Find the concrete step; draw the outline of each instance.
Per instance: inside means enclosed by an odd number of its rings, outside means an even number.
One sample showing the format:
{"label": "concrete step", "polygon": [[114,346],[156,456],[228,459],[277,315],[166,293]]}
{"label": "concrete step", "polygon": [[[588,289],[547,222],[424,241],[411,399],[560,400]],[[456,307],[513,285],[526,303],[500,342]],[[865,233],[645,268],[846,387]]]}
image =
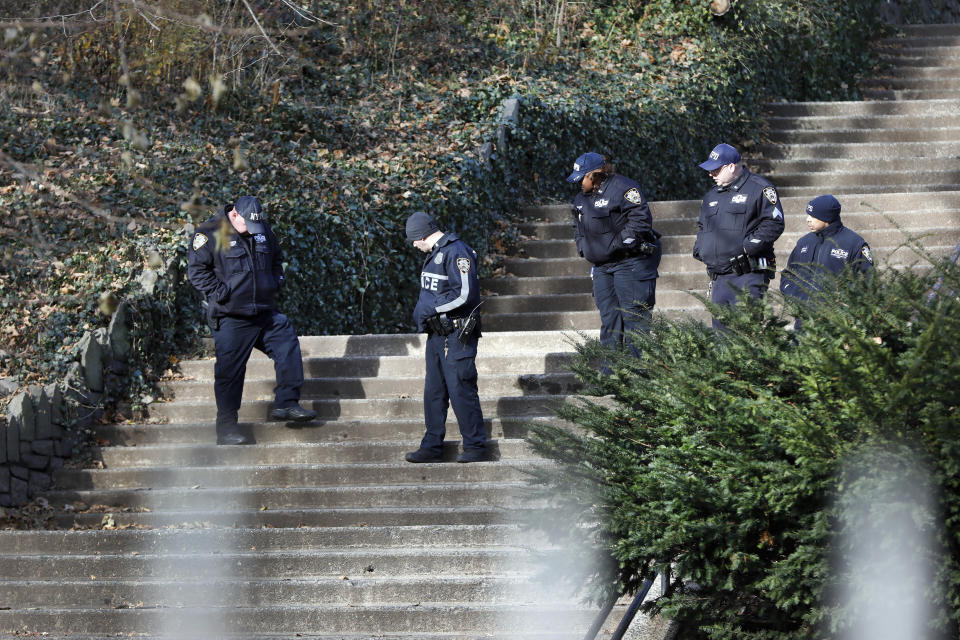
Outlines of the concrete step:
{"label": "concrete step", "polygon": [[775,182],[775,177],[778,172],[789,173],[820,172],[866,172],[875,171],[908,174],[915,172],[925,172],[941,170],[945,167],[954,166],[960,167],[960,157],[889,157],[868,159],[852,158],[815,158],[792,160],[786,159],[772,160],[753,158],[752,163],[759,172]]}
{"label": "concrete step", "polygon": [[[324,464],[350,464],[367,463],[380,464],[402,461],[405,452],[417,447],[420,438],[413,440],[405,440],[296,443],[284,442],[251,446],[225,446],[213,444],[172,444],[108,447],[96,447],[92,452],[107,468],[128,467],[152,467],[164,465],[172,467],[275,465]],[[504,439],[490,442],[490,451],[497,457],[514,460],[532,458],[529,448],[523,439]],[[447,440],[444,453],[454,459],[459,441]],[[457,435],[455,421],[449,435]]]}
{"label": "concrete step", "polygon": [[[402,377],[373,376],[360,378],[307,378],[301,388],[301,397],[314,399],[331,398],[358,399],[389,398],[401,396],[422,396],[424,389],[424,366],[421,361],[418,371],[412,367],[409,375]],[[535,373],[520,374],[527,369],[519,362],[505,373],[487,373],[479,378],[478,385],[482,396],[576,392],[581,386],[569,372],[539,374]],[[209,375],[193,380],[164,382],[162,388],[167,394],[179,400],[191,401],[209,398],[213,392],[213,376],[211,370]],[[272,400],[274,396],[275,378],[255,377],[247,375],[243,387],[243,400]]]}
{"label": "concrete step", "polygon": [[893,102],[885,101],[837,101],[815,102],[777,102],[767,103],[764,108],[767,114],[772,117],[799,117],[818,116],[822,117],[904,115],[949,115],[957,113],[958,105],[953,100],[905,100]]}
{"label": "concrete step", "polygon": [[948,100],[956,101],[960,96],[960,90],[950,89],[900,89],[887,87],[877,88],[868,88],[862,90],[863,95],[867,98],[873,100]]}
{"label": "concrete step", "polygon": [[[56,486],[73,490],[185,488],[194,489],[292,486],[307,487],[395,483],[408,484],[424,480],[424,469],[401,460],[392,463],[288,464],[269,464],[218,466],[184,466],[172,467],[164,465],[101,469],[61,470],[55,474]],[[491,481],[519,482],[528,479],[531,471],[549,468],[549,463],[539,459],[501,459],[496,465],[478,464],[443,464],[431,469],[429,476],[431,481],[449,483],[479,483]]]}
{"label": "concrete step", "polygon": [[[303,363],[305,376],[311,378],[339,378],[396,377],[412,375],[423,376],[424,358],[423,353],[406,356],[377,356],[305,357]],[[486,353],[486,338],[480,344],[476,365],[479,373],[483,375],[515,370],[522,366],[523,370],[530,373],[558,373],[566,370],[565,364],[573,354],[572,345],[566,345],[566,349],[555,351],[543,351],[535,353],[519,353],[515,355],[496,355]],[[214,358],[198,360],[186,360],[178,362],[179,372],[187,379],[212,379]],[[250,359],[247,368],[247,378],[274,376],[273,362],[263,356]],[[489,307],[487,301],[481,309],[485,312]]]}
{"label": "concrete step", "polygon": [[[393,419],[410,418],[423,415],[423,398],[399,397],[395,398],[353,399],[302,399],[301,404],[318,412],[318,422],[325,422],[333,419],[354,420],[377,418]],[[501,415],[524,416],[549,415],[552,410],[554,397],[538,395],[523,396],[481,397],[481,407],[485,416],[492,417]],[[149,406],[151,418],[173,422],[215,421],[216,411],[212,397],[207,401],[165,403],[160,401]],[[273,402],[265,400],[245,401],[239,412],[239,419],[245,422],[264,421],[267,417]],[[491,327],[490,332],[497,331]]]}
{"label": "concrete step", "polygon": [[768,132],[766,136],[769,141],[776,143],[807,144],[822,143],[825,139],[837,143],[858,143],[869,142],[873,143],[926,142],[934,141],[949,142],[960,140],[960,127],[922,128],[901,129],[887,128],[871,129],[797,130],[773,130]]}
{"label": "concrete step", "polygon": [[[423,356],[426,340],[425,334],[367,334],[363,335],[311,336],[300,336],[301,351],[305,357],[332,358],[359,356],[367,358],[390,356]],[[488,356],[514,356],[522,354],[540,355],[544,352],[563,351],[569,350],[564,337],[553,332],[531,333],[527,338],[524,332],[501,332],[483,339],[483,355]],[[251,359],[267,357],[255,350]]]}
{"label": "concrete step", "polygon": [[[817,142],[800,144],[791,143],[779,144],[760,144],[755,147],[754,152],[762,159],[770,160],[791,159],[805,159],[809,160],[826,159],[886,159],[892,156],[890,143],[881,142],[845,143],[833,143],[827,140]],[[900,143],[896,145],[896,156],[911,158],[946,158],[952,160],[960,156],[960,141],[941,141],[937,142],[918,142]]]}
{"label": "concrete step", "polygon": [[941,91],[945,90],[960,91],[960,77],[952,76],[931,78],[917,77],[875,76],[863,81],[864,88],[881,89],[933,91]]}
{"label": "concrete step", "polygon": [[882,51],[888,49],[905,49],[930,47],[947,48],[956,48],[960,47],[960,37],[954,34],[944,33],[938,34],[908,34],[882,39],[877,44],[877,49]]}
{"label": "concrete step", "polygon": [[373,485],[333,487],[292,487],[288,488],[254,487],[237,489],[225,488],[172,489],[152,488],[148,490],[131,489],[61,490],[50,491],[48,499],[52,505],[62,505],[80,501],[87,504],[129,508],[133,511],[145,509],[156,515],[168,515],[173,523],[178,521],[180,512],[186,511],[211,510],[239,511],[243,510],[260,511],[276,508],[295,509],[322,507],[327,508],[350,508],[356,506],[380,508],[419,507],[460,507],[476,504],[498,505],[505,507],[522,496],[526,483],[487,482],[477,485],[470,483],[391,485]]}
{"label": "concrete step", "polygon": [[941,65],[936,66],[922,65],[912,65],[901,59],[895,64],[879,72],[866,82],[883,82],[886,78],[917,80],[943,80],[960,78],[960,67],[947,64],[948,57],[944,57]]}
{"label": "concrete step", "polygon": [[960,48],[953,49],[949,48],[929,47],[931,48],[911,48],[899,50],[894,48],[880,49],[879,58],[884,65],[896,70],[901,65],[907,67],[960,67]]}
{"label": "concrete step", "polygon": [[[927,195],[933,192],[945,191],[950,192],[956,190],[958,185],[954,183],[939,184],[901,182],[900,183],[881,185],[866,185],[826,184],[818,186],[786,186],[778,187],[778,192],[784,197],[793,197],[810,199],[824,193],[832,193],[837,196],[859,194],[865,190],[870,189],[878,193],[913,193]],[[909,176],[903,178],[908,181]]]}
{"label": "concrete step", "polygon": [[[539,330],[545,328],[564,331],[578,331],[595,330],[600,327],[600,317],[598,311],[578,311],[545,313],[533,312],[508,314],[501,314],[490,316],[490,321],[494,326],[529,327],[533,330]],[[691,296],[689,305],[682,307],[664,308],[657,306],[654,310],[654,315],[664,315],[675,320],[690,318],[700,321],[708,320],[710,316],[695,298]],[[705,274],[701,291],[705,290],[708,280]]]}
{"label": "concrete step", "polygon": [[768,177],[781,188],[803,186],[834,186],[849,188],[857,188],[861,192],[866,190],[875,189],[897,184],[926,185],[953,185],[954,190],[960,183],[960,160],[953,160],[940,170],[928,171],[917,171],[907,174],[897,171],[890,171],[842,172],[838,171],[820,172],[798,172],[774,171]]}
{"label": "concrete step", "polygon": [[555,608],[515,605],[474,605],[469,607],[441,604],[408,602],[403,604],[354,607],[347,604],[264,607],[217,609],[124,609],[118,610],[94,609],[47,609],[40,611],[0,611],[0,628],[22,629],[26,634],[43,628],[48,633],[111,633],[120,628],[134,635],[162,631],[175,636],[213,627],[215,634],[264,631],[297,634],[310,634],[318,629],[327,634],[369,634],[365,637],[381,637],[385,633],[461,633],[467,630],[475,637],[495,633],[537,632],[566,633],[573,627],[584,633],[596,612],[591,609],[573,609],[568,605]]}
{"label": "concrete step", "polygon": [[[591,311],[596,309],[592,294],[590,291],[576,294],[568,294],[549,296],[530,295],[516,296],[498,296],[490,297],[488,305],[490,315],[532,312],[543,313],[575,311]],[[686,306],[690,302],[687,292],[673,289],[659,288],[662,283],[658,282],[658,288],[656,292],[656,304],[665,308],[670,308]]]}
{"label": "concrete step", "polygon": [[768,130],[774,132],[813,131],[825,132],[834,131],[888,129],[899,130],[937,128],[960,128],[960,104],[958,108],[948,113],[940,113],[916,115],[857,115],[769,117],[765,121]]}
{"label": "concrete step", "polygon": [[[241,423],[240,428],[249,431],[259,444],[278,443],[305,443],[400,439],[409,440],[421,437],[424,430],[423,415],[404,419],[383,419],[373,418],[361,421],[336,420],[311,422],[301,428],[296,428],[296,423]],[[214,425],[209,422],[186,422],[182,423],[101,425],[96,428],[95,437],[102,446],[134,446],[156,444],[172,444],[209,443],[213,437]],[[529,421],[558,420],[554,417],[520,416],[486,416],[484,420],[488,435],[494,438],[513,438],[524,437]]]}
{"label": "concrete step", "polygon": [[955,37],[960,37],[960,24],[950,23],[943,24],[925,24],[903,25],[896,27],[904,35],[901,37],[911,37],[926,38],[942,36]]}
{"label": "concrete step", "polygon": [[343,508],[316,507],[312,508],[276,508],[268,510],[226,510],[222,509],[182,510],[173,514],[166,512],[148,512],[99,507],[80,513],[59,512],[52,517],[51,526],[61,529],[102,527],[107,513],[115,527],[160,528],[175,527],[181,530],[195,528],[259,528],[350,527],[382,526],[397,527],[416,525],[444,526],[461,525],[515,524],[520,517],[513,508],[509,511],[498,505],[479,505],[464,507],[393,507],[381,508],[365,507]]}

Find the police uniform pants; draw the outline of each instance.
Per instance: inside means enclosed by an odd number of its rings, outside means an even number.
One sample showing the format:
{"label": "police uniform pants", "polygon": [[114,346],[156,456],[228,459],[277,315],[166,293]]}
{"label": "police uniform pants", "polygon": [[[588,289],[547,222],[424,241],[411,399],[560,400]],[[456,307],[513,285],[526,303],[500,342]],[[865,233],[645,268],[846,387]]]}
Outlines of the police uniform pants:
{"label": "police uniform pants", "polygon": [[462,438],[464,451],[486,451],[486,436],[477,385],[478,376],[475,361],[478,339],[475,335],[465,345],[454,335],[445,337],[430,333],[426,345],[426,367],[424,397],[424,407],[426,431],[419,448],[437,454],[442,452],[448,406],[452,404]]}
{"label": "police uniform pants", "polygon": [[[649,278],[649,267],[636,260],[624,260],[593,267],[593,296],[601,317],[600,342],[608,346],[620,346],[631,332],[646,331],[649,327],[651,315],[655,302],[656,278]],[[638,355],[637,350],[631,345],[633,352]]]}
{"label": "police uniform pants", "polygon": [[[762,299],[768,288],[770,277],[767,271],[746,273],[742,275],[730,274],[721,274],[712,282],[711,301],[721,305],[731,305],[736,303],[738,295],[744,290],[748,291],[750,296],[756,299]],[[724,325],[714,318],[712,322],[715,329],[724,329]]]}
{"label": "police uniform pants", "polygon": [[276,376],[275,407],[282,408],[297,404],[304,379],[301,353],[298,338],[290,321],[284,314],[269,310],[253,317],[224,317],[220,319],[218,329],[213,332],[216,356],[215,371],[215,394],[217,406],[217,435],[231,431],[237,423],[247,363],[254,347],[266,353],[274,362]]}

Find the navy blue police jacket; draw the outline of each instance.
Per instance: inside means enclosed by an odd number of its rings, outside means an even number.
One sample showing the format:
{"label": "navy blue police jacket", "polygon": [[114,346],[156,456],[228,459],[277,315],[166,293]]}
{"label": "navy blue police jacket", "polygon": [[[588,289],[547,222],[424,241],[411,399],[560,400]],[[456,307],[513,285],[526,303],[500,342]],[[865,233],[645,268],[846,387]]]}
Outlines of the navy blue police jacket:
{"label": "navy blue police jacket", "polygon": [[808,300],[811,292],[821,290],[823,280],[839,273],[847,266],[861,272],[867,272],[873,269],[873,257],[867,243],[860,235],[844,226],[841,221],[837,220],[819,231],[808,233],[800,239],[790,255],[786,269],[781,274],[780,291],[786,295],[790,295],[802,300]]}
{"label": "navy blue police jacket", "polygon": [[282,253],[273,232],[266,223],[264,234],[238,234],[226,216],[226,211],[222,210],[219,214],[198,226],[190,247],[188,259],[188,276],[190,281],[205,297],[208,303],[208,319],[227,316],[250,317],[275,308],[274,298],[283,282]]}
{"label": "navy blue police jacket", "polygon": [[[579,255],[596,266],[632,257],[631,253],[642,241],[657,244],[661,234],[653,228],[651,212],[639,184],[630,178],[615,174],[608,178],[596,189],[589,193],[579,193],[575,196],[572,208],[574,235]],[[649,279],[656,278],[661,255],[659,249],[655,254],[638,260]]]}
{"label": "navy blue police jacket", "polygon": [[480,303],[480,291],[478,274],[477,253],[453,233],[446,233],[440,238],[424,261],[420,277],[421,288],[414,312],[414,318],[418,331],[425,331],[425,319],[437,313],[445,314],[450,318],[466,317]]}
{"label": "navy blue police jacket", "polygon": [[692,257],[704,263],[712,276],[734,272],[729,259],[744,253],[755,258],[766,258],[772,266],[774,262],[774,243],[784,231],[784,216],[776,189],[770,181],[743,168],[740,176],[726,187],[715,187],[708,192],[702,202],[698,222],[698,231]]}

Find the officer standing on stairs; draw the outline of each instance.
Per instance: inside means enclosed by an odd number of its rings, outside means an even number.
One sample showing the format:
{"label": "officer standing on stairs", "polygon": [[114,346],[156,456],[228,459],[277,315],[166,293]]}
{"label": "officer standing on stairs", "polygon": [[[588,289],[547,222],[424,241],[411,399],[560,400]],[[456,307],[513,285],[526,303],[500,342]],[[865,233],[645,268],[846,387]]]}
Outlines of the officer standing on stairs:
{"label": "officer standing on stairs", "polygon": [[304,380],[301,353],[297,335],[289,319],[275,310],[274,297],[283,283],[282,253],[258,199],[252,196],[242,196],[233,204],[228,204],[214,217],[198,226],[189,251],[188,276],[192,284],[204,295],[207,305],[206,317],[213,333],[216,355],[214,388],[217,407],[216,431],[218,444],[253,444],[252,438],[240,432],[237,424],[247,362],[254,347],[266,353],[274,362],[276,374],[275,403],[269,414],[271,420],[309,421],[316,417],[316,412],[299,406],[300,390]]}
{"label": "officer standing on stairs", "polygon": [[839,273],[848,266],[860,272],[870,272],[874,267],[873,257],[867,243],[860,235],[843,225],[840,217],[841,205],[834,195],[820,195],[811,200],[806,207],[807,217],[806,222],[810,232],[800,239],[790,255],[786,269],[781,274],[780,290],[783,294],[807,301],[811,294],[822,289],[826,279]]}
{"label": "officer standing on stairs", "polygon": [[[708,172],[717,185],[703,198],[698,223],[698,231],[692,256],[705,264],[711,280],[711,301],[717,304],[730,305],[735,303],[739,292],[745,290],[757,300],[763,297],[775,272],[774,243],[784,231],[784,218],[776,188],[771,182],[750,172],[741,162],[741,156],[734,147],[723,143],[716,146],[700,167]],[[714,319],[713,328],[721,328],[722,324]]]}
{"label": "officer standing on stairs", "polygon": [[420,293],[414,312],[414,319],[418,330],[427,332],[424,401],[426,431],[418,450],[406,453],[406,461],[416,463],[441,462],[448,406],[452,404],[461,432],[463,450],[455,460],[465,463],[486,460],[488,456],[486,435],[478,392],[475,360],[480,332],[478,308],[480,303],[477,253],[454,234],[441,232],[433,217],[423,212],[415,212],[406,220],[406,237],[414,247],[427,254],[420,275]]}
{"label": "officer standing on stairs", "polygon": [[[590,152],[578,157],[566,182],[580,183],[581,191],[574,198],[572,211],[575,242],[579,255],[590,262],[594,301],[601,315],[600,342],[608,347],[625,344],[630,333],[647,329],[655,302],[656,282],[661,255],[660,233],[652,227],[652,216],[640,186],[636,181],[614,173],[614,168],[601,154]],[[631,351],[638,355],[637,349],[630,344]]]}

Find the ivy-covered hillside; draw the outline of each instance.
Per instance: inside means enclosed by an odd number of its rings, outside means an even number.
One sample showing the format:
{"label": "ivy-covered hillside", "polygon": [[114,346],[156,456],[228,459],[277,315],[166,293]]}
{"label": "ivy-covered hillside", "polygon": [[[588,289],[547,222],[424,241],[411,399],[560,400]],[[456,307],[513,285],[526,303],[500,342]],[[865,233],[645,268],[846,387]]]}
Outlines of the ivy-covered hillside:
{"label": "ivy-covered hillside", "polygon": [[[418,256],[403,242],[402,220],[414,210],[429,210],[483,253],[488,276],[517,233],[510,218],[522,202],[569,197],[563,178],[575,156],[589,148],[608,152],[624,172],[641,179],[652,199],[694,197],[705,185],[695,162],[721,138],[746,145],[763,134],[756,125],[763,100],[855,97],[857,77],[872,64],[867,43],[879,31],[878,0],[738,0],[722,18],[713,15],[706,0],[621,0],[571,4],[562,0],[402,1],[175,0],[171,2],[56,0],[25,3],[0,2],[0,212],[0,376],[15,376],[20,384],[49,380],[64,372],[84,331],[103,325],[117,300],[131,301],[137,359],[131,375],[144,385],[193,347],[204,332],[197,299],[182,275],[190,227],[241,193],[259,194],[286,251],[288,282],[281,304],[303,334],[407,331]],[[521,100],[520,125],[507,127],[507,147],[496,146],[501,104],[509,96]],[[142,296],[144,268],[161,275],[151,297]],[[491,141],[492,156],[479,151]]]}

